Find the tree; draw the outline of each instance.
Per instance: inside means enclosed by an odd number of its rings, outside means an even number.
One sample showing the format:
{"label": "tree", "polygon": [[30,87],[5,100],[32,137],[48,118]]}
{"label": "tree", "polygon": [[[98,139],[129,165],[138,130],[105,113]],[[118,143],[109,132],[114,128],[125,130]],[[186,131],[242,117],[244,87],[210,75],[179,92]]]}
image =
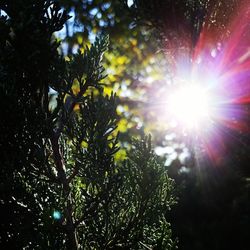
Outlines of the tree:
{"label": "tree", "polygon": [[[101,61],[108,44],[108,36],[98,37],[93,45],[65,59],[62,55],[58,54],[58,41],[52,37],[54,32],[60,30],[68,17],[65,11],[61,11],[57,1],[45,0],[34,1],[26,0],[21,2],[17,1],[2,1],[0,5],[1,14],[0,23],[0,83],[1,117],[3,121],[0,126],[1,134],[0,140],[1,154],[1,194],[0,198],[1,218],[0,225],[1,229],[0,244],[2,249],[139,249],[173,249],[175,244],[171,238],[171,231],[164,214],[174,202],[172,180],[169,179],[160,159],[155,156],[151,147],[151,139],[145,135],[141,140],[134,140],[133,149],[125,162],[115,162],[114,157],[119,149],[116,129],[117,117],[116,111],[117,99],[113,93],[109,96],[103,94],[104,71]],[[78,86],[76,92],[74,85]]]}

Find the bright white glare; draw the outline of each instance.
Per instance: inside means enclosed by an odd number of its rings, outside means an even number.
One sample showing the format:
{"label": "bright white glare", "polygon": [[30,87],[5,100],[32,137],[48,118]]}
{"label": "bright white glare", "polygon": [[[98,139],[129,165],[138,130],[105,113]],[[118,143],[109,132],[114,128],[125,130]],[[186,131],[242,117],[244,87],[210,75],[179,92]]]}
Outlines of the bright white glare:
{"label": "bright white glare", "polygon": [[200,129],[204,122],[208,121],[210,117],[209,100],[208,95],[206,90],[196,85],[191,85],[191,84],[178,89],[173,93],[169,97],[169,106],[171,114],[174,116],[178,123],[181,123],[185,128],[192,129]]}
{"label": "bright white glare", "polygon": [[128,7],[131,7],[133,5],[134,1],[132,0],[128,0],[127,3]]}

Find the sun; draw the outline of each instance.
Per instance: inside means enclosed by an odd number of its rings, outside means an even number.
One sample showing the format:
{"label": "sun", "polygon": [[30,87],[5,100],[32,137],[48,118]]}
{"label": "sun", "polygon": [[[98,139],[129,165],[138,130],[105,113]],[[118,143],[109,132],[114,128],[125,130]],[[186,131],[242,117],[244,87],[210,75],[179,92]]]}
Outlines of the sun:
{"label": "sun", "polygon": [[208,92],[205,88],[201,88],[199,85],[193,84],[187,84],[187,85],[180,87],[172,92],[169,96],[168,104],[170,111],[171,115],[173,116],[177,123],[184,127],[188,129],[200,129],[206,122],[207,124],[211,117],[211,112],[209,96]]}

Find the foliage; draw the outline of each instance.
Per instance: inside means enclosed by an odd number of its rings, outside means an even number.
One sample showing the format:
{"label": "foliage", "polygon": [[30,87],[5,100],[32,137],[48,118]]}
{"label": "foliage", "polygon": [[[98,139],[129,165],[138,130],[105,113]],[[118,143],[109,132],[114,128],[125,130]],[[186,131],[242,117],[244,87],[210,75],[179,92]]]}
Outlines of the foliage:
{"label": "foliage", "polygon": [[1,152],[1,194],[0,198],[1,218],[0,227],[1,231],[0,244],[2,249],[149,249],[174,249],[174,244],[171,238],[171,231],[164,214],[174,202],[172,181],[167,175],[160,160],[153,154],[150,137],[145,137],[141,140],[135,140],[133,150],[124,163],[116,162],[114,158],[119,149],[116,130],[118,117],[116,113],[117,99],[115,95],[105,96],[102,86],[104,81],[104,69],[101,63],[103,55],[108,45],[108,37],[97,38],[93,45],[65,59],[58,55],[58,41],[52,38],[52,34],[60,29],[68,18],[67,14],[61,11],[56,1],[46,0],[33,1],[26,0],[21,2],[17,1],[2,1],[0,7],[7,15],[0,18],[0,83],[1,117],[3,121],[0,126],[1,132],[0,142]]}
{"label": "foliage", "polygon": [[[87,38],[78,29],[81,23],[81,15],[88,21],[87,29],[91,31],[91,27],[97,27],[96,33],[111,30],[111,42],[112,50],[106,54],[104,63],[110,70],[105,91],[110,94],[114,87],[121,96],[119,103],[122,107],[120,113],[124,118],[118,123],[122,131],[121,138],[126,142],[130,140],[125,135],[126,131],[135,132],[140,123],[153,133],[154,140],[160,145],[172,147],[177,155],[182,154],[182,148],[175,145],[181,145],[185,142],[191,152],[191,157],[185,163],[186,169],[178,159],[173,161],[169,167],[169,174],[178,183],[180,191],[178,204],[172,212],[172,222],[175,234],[180,238],[179,249],[246,249],[249,244],[248,236],[249,218],[249,135],[228,131],[224,132],[231,135],[229,140],[224,138],[227,155],[213,162],[206,158],[197,162],[191,144],[183,137],[177,138],[179,131],[173,130],[167,121],[163,124],[157,123],[158,111],[155,107],[162,89],[166,88],[166,78],[171,79],[177,62],[176,57],[191,53],[203,31],[209,31],[209,36],[206,42],[208,47],[213,42],[220,42],[231,33],[227,25],[234,14],[240,2],[248,2],[237,0],[228,1],[224,0],[133,0],[133,5],[129,8],[122,7],[122,1],[64,1],[75,13],[79,26],[75,25],[76,30],[75,35],[68,35],[65,41],[75,44]],[[123,91],[127,87],[134,92],[129,96],[125,96]],[[176,137],[170,140],[163,139],[167,133],[169,139],[174,132]],[[164,52],[167,63],[162,62],[165,57],[160,53],[154,54],[159,50]],[[112,16],[111,22],[100,22],[109,16]],[[156,75],[150,83],[147,82],[147,76]],[[232,138],[240,138],[240,142],[231,142]],[[93,9],[98,8],[96,15],[91,15]],[[168,162],[172,155],[167,154],[165,157]],[[101,7],[108,2],[107,9]],[[106,25],[100,27],[99,22]],[[196,135],[192,135],[191,142]],[[84,5],[85,11],[81,12]],[[148,73],[146,69],[151,68]],[[84,39],[79,39],[83,35]],[[187,172],[182,172],[183,168]],[[101,12],[101,16],[97,14]]]}
{"label": "foliage", "polygon": [[[98,35],[108,33],[110,38],[110,50],[104,56],[103,64],[106,70],[108,76],[105,80],[104,92],[109,95],[114,89],[119,97],[118,110],[120,118],[118,124],[120,135],[121,147],[128,148],[129,137],[138,133],[142,120],[149,121],[149,113],[142,111],[142,104],[151,100],[148,96],[148,89],[152,87],[155,81],[162,80],[166,74],[167,68],[162,52],[158,51],[159,47],[158,32],[150,32],[144,27],[136,24],[130,9],[127,5],[126,1],[114,0],[116,1],[89,1],[85,0],[81,1],[72,1],[62,0],[61,2],[65,9],[69,10],[72,17],[66,24],[65,30],[56,35],[62,39],[63,51],[66,55],[75,54],[78,48],[81,49]],[[155,79],[152,83],[147,82],[147,78]]]}

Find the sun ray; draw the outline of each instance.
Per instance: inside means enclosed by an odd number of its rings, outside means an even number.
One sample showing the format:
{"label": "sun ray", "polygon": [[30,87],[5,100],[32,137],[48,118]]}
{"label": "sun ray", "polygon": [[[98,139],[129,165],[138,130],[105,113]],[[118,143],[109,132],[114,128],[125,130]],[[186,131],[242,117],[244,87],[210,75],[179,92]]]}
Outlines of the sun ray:
{"label": "sun ray", "polygon": [[[185,129],[191,129],[189,134],[193,136],[203,143],[206,152],[214,162],[219,162],[221,155],[226,154],[226,146],[225,142],[230,136],[230,140],[239,140],[234,134],[246,133],[250,133],[249,119],[250,103],[250,35],[249,29],[250,19],[250,0],[243,0],[238,2],[238,5],[233,6],[233,12],[230,18],[225,18],[223,25],[224,29],[211,23],[210,15],[208,14],[196,45],[193,49],[187,49],[188,54],[178,55],[174,68],[174,83],[166,95],[166,101],[160,103],[165,103],[166,117],[170,116],[177,121],[179,126]],[[192,55],[188,52],[193,51]],[[221,13],[225,13],[224,9]]]}

